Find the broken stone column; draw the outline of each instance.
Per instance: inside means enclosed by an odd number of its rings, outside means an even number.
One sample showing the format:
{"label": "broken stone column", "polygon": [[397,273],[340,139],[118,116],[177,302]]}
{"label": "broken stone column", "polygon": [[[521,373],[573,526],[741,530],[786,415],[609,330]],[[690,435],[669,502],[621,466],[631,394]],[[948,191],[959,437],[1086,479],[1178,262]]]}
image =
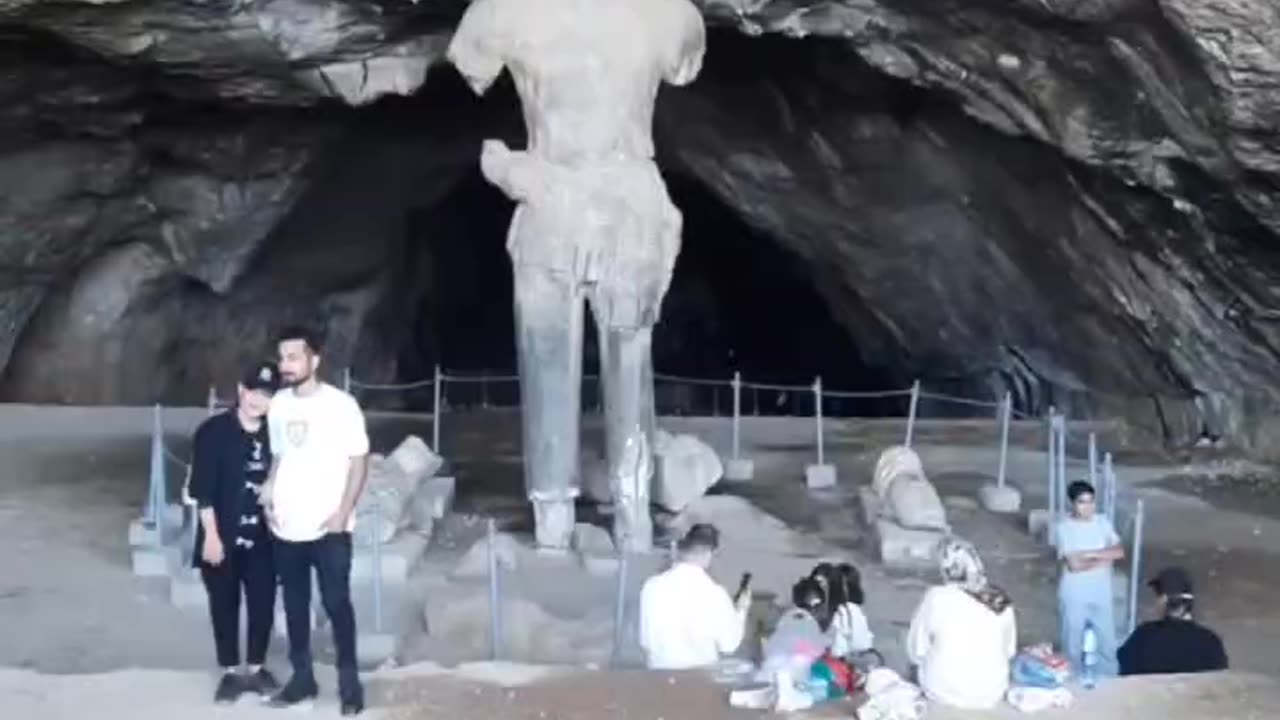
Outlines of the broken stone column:
{"label": "broken stone column", "polygon": [[681,215],[671,202],[653,159],[652,112],[660,83],[687,84],[697,76],[705,49],[705,30],[700,12],[689,0],[474,0],[467,8],[446,53],[477,94],[484,94],[505,67],[511,72],[523,106],[529,148],[515,152],[499,141],[485,141],[480,166],[487,179],[518,203],[506,243],[513,264],[518,357],[521,386],[526,491],[534,507],[537,544],[543,548],[568,549],[575,522],[573,503],[579,492],[579,425],[584,300],[589,301],[599,332],[605,404],[608,475],[616,502],[615,535],[622,548],[649,548],[653,528],[648,512],[654,422],[651,338],[680,247]]}
{"label": "broken stone column", "polygon": [[410,435],[387,457],[372,453],[369,457],[367,485],[355,508],[356,524],[354,541],[359,546],[368,546],[374,543],[387,544],[412,519],[408,510],[410,501],[425,481],[443,465],[443,459],[437,455],[417,436]]}

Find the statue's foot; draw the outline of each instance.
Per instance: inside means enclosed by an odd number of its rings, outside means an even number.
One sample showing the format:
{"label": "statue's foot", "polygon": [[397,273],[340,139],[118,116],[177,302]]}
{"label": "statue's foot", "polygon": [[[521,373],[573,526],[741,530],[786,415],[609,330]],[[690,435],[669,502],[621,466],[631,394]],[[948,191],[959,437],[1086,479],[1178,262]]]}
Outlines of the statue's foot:
{"label": "statue's foot", "polygon": [[569,550],[575,523],[575,514],[574,501],[570,499],[551,501],[533,501],[535,520],[535,541],[538,548],[546,550]]}

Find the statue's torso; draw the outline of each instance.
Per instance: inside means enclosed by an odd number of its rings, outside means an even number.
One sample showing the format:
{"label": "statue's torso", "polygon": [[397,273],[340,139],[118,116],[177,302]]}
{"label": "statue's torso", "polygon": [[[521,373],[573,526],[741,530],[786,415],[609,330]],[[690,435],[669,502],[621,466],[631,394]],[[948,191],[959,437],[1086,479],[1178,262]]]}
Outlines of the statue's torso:
{"label": "statue's torso", "polygon": [[654,101],[663,78],[682,58],[682,39],[689,35],[689,22],[702,23],[687,0],[496,0],[508,16],[503,19],[501,49],[522,101],[528,136],[528,150],[547,161],[569,166],[653,158],[652,121]]}

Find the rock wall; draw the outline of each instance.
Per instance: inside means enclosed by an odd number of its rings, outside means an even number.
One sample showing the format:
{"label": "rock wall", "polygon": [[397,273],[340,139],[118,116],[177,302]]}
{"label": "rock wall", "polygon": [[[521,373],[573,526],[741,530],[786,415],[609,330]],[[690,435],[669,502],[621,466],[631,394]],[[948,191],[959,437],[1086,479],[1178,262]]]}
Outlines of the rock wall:
{"label": "rock wall", "polygon": [[[916,0],[697,0],[713,28],[704,76],[690,88],[663,92],[656,117],[663,169],[691,177],[809,265],[815,285],[869,363],[974,392],[1012,391],[1021,409],[1036,412],[1051,403],[1077,414],[1116,414],[1179,443],[1209,432],[1256,448],[1277,417],[1280,322],[1276,237],[1280,224],[1280,12],[1268,0],[1132,0],[927,3]],[[476,103],[435,65],[465,2],[371,5],[335,0],[195,4],[133,0],[106,3],[0,0],[0,362],[5,366],[0,398],[70,402],[199,399],[206,382],[260,349],[276,321],[318,315],[337,339],[328,364],[364,363],[373,379],[396,376],[408,312],[429,291],[431,257],[407,251],[405,216],[427,210],[471,165],[483,129],[518,141],[509,93]]]}

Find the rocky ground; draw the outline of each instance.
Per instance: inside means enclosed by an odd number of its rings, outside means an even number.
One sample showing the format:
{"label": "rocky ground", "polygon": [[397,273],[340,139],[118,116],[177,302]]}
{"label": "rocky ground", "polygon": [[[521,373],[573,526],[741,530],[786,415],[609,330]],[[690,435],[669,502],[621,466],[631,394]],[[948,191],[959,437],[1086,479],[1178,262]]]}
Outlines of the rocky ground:
{"label": "rocky ground", "polygon": [[[19,717],[80,718],[84,709],[109,702],[135,717],[203,717],[210,650],[204,618],[178,611],[129,575],[123,528],[136,511],[145,485],[147,413],[135,410],[81,412],[6,408],[0,411],[7,463],[0,477],[0,636],[1,694]],[[750,427],[749,444],[757,461],[757,479],[702,504],[724,525],[729,547],[716,573],[729,585],[743,568],[755,572],[762,591],[778,593],[819,557],[848,557],[863,569],[873,627],[890,655],[927,578],[886,573],[870,559],[848,487],[864,478],[878,449],[898,438],[901,428],[880,422],[833,428],[828,450],[841,471],[842,491],[815,496],[798,489],[799,469],[811,459],[805,423],[770,423]],[[1176,560],[1190,566],[1201,581],[1205,619],[1224,634],[1235,668],[1273,676],[1280,666],[1274,651],[1280,632],[1272,600],[1280,583],[1275,560],[1280,551],[1280,523],[1271,514],[1265,481],[1196,479],[1217,467],[1245,479],[1266,471],[1218,462],[1157,466],[1147,457],[1145,466],[1124,466],[1122,474],[1149,506],[1147,564]],[[642,712],[647,717],[731,717],[719,690],[696,678],[669,680],[624,672],[550,681],[515,693],[440,675],[424,678],[403,669],[375,677],[376,695],[392,717],[507,717],[570,718]],[[1041,548],[1014,519],[994,517],[974,507],[972,492],[996,467],[988,427],[956,424],[927,427],[917,437],[925,462],[949,505],[955,528],[980,544],[995,579],[1014,592],[1025,641],[1052,635],[1052,573]],[[509,417],[459,419],[445,430],[445,451],[459,465],[459,513],[494,513],[512,532],[520,531],[521,507],[507,490],[515,479]],[[1122,707],[1135,696],[1170,705],[1167,717],[1274,717],[1278,691],[1257,678],[1243,677],[1212,682],[1146,685],[1130,694],[1107,691],[1088,701],[1100,717],[1126,717]],[[1044,459],[1034,429],[1026,429],[1010,459],[1010,479],[1026,486],[1028,503],[1036,506]],[[488,648],[482,636],[462,638],[449,658],[426,638],[407,647],[406,661],[481,659]],[[375,421],[375,444],[386,450],[409,430],[429,437],[429,427],[404,418]],[[202,415],[196,410],[168,413],[175,464],[187,452],[181,438]],[[576,598],[593,604],[608,603],[607,580],[601,592],[544,593],[537,598],[544,608]],[[671,424],[701,431],[717,444],[722,426],[693,420]],[[256,709],[236,707],[235,717],[255,717]],[[573,619],[563,607],[554,614]]]}

